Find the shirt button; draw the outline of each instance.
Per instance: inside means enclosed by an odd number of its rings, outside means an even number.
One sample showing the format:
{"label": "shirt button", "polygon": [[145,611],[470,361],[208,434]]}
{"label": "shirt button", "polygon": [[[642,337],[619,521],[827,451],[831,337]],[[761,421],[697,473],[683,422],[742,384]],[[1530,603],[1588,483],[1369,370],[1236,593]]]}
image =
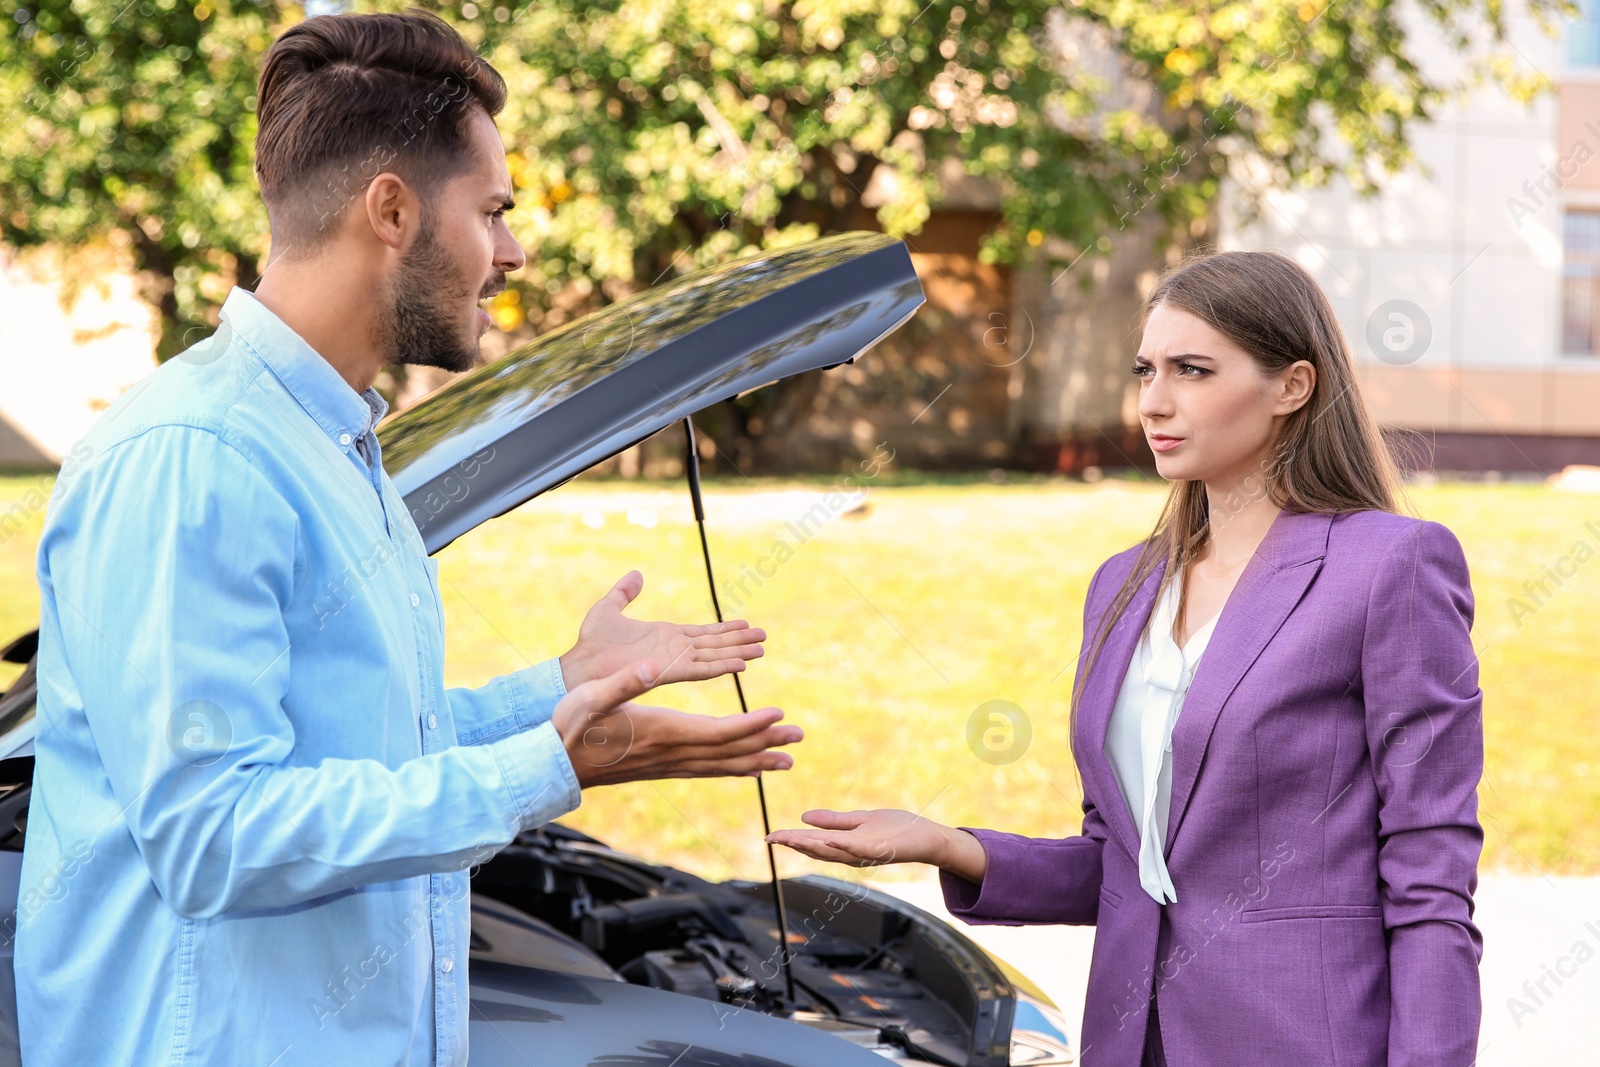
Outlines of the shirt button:
{"label": "shirt button", "polygon": [[427,725],[430,730],[437,729],[437,719],[435,714],[429,714],[427,721]]}
{"label": "shirt button", "polygon": [[410,596],[410,602],[413,607],[417,607],[420,603],[420,599],[418,595],[413,592]]}
{"label": "shirt button", "polygon": [[341,446],[345,446],[348,447],[352,441],[351,435],[347,433],[341,433],[338,440]]}
{"label": "shirt button", "polygon": [[441,970],[445,973],[451,973],[453,970],[453,959],[447,958],[441,963]]}

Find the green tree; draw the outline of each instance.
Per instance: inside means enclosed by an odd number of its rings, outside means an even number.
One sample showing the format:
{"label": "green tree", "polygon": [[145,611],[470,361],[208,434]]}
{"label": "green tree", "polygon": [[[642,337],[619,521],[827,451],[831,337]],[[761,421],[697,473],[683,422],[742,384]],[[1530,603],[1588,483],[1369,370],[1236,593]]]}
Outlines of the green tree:
{"label": "green tree", "polygon": [[[1411,161],[1405,133],[1456,90],[1489,76],[1526,100],[1539,81],[1509,63],[1504,8],[1461,0],[1432,0],[1424,6],[1439,31],[1477,61],[1453,84],[1419,70],[1394,0],[936,0],[641,0],[603,4],[554,0],[524,7],[478,0],[450,7],[451,16],[508,78],[511,99],[502,123],[517,185],[532,203],[513,225],[531,256],[520,296],[537,317],[554,294],[597,287],[606,300],[677,271],[863,223],[863,194],[874,191],[876,223],[893,235],[915,235],[939,200],[941,163],[996,184],[1001,212],[980,253],[999,262],[1034,254],[1060,270],[1086,253],[1108,251],[1117,232],[1143,212],[1157,213],[1176,232],[1211,206],[1230,156],[1246,152],[1266,162],[1274,183],[1325,183],[1341,173],[1366,191]],[[781,432],[810,408],[816,375],[720,407],[709,427],[729,454],[772,461],[786,451]],[[758,430],[771,437],[770,448],[751,449]],[[1554,0],[1529,0],[1541,14]]]}
{"label": "green tree", "polygon": [[255,64],[281,25],[276,6],[235,0],[102,2],[95,0],[0,0],[0,113],[6,116],[0,151],[0,240],[18,247],[50,242],[70,247],[102,243],[121,251],[139,275],[143,297],[162,312],[158,356],[165,359],[206,334],[231,279],[253,280],[267,247],[265,218],[253,180]]}
{"label": "green tree", "polygon": [[[982,255],[1003,262],[1034,254],[1061,266],[1100,250],[1139,212],[1152,211],[1176,225],[1206,212],[1230,155],[1252,153],[1273,169],[1273,182],[1325,183],[1341,173],[1366,190],[1410,161],[1406,132],[1462,86],[1488,77],[1526,100],[1541,80],[1512,63],[1503,5],[1429,0],[1419,8],[1475,61],[1465,78],[1446,82],[1421,70],[1395,0],[1057,0],[934,0],[651,0],[473,3],[438,6],[506,77],[511,93],[501,124],[522,206],[510,218],[530,257],[524,274],[494,309],[502,328],[548,327],[584,307],[617,299],[672,273],[861,224],[869,184],[882,195],[875,221],[891,234],[914,235],[938,202],[942,161],[998,185],[1002,208]],[[183,346],[236,278],[250,281],[269,245],[251,166],[255,65],[274,34],[303,14],[296,6],[238,1],[0,0],[0,107],[11,117],[0,159],[0,239],[16,244],[120,239],[164,318],[163,357]],[[746,420],[784,398],[749,397],[734,416]],[[1527,0],[1540,18],[1574,10],[1562,0]],[[380,0],[352,8],[399,10],[404,4]]]}

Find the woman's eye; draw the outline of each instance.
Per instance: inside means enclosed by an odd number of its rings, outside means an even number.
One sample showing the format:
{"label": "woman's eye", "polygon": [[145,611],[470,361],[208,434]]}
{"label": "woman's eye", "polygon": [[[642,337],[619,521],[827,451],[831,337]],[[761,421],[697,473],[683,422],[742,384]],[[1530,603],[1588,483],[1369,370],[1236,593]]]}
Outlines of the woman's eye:
{"label": "woman's eye", "polygon": [[[1211,373],[1208,369],[1196,365],[1183,363],[1178,365],[1177,372],[1179,376],[1188,377],[1192,379],[1197,379]],[[1148,364],[1134,363],[1131,368],[1131,372],[1134,376],[1143,378],[1153,376],[1155,372],[1155,366]]]}

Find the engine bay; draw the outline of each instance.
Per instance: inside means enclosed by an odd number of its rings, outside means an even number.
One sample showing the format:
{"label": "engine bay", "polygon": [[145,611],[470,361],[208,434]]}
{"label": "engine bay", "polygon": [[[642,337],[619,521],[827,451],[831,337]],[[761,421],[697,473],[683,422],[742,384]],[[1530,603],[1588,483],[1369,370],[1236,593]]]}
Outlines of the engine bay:
{"label": "engine bay", "polygon": [[715,883],[624,855],[574,830],[553,824],[523,835],[473,874],[473,893],[510,906],[583,946],[623,980],[724,1005],[727,1011],[752,1010],[828,1030],[890,1058],[949,1064],[1007,1064],[1014,991],[993,962],[930,916],[864,885],[813,875],[784,881],[790,929],[786,938],[795,986],[792,998],[784,980],[779,934],[765,883],[738,881]]}

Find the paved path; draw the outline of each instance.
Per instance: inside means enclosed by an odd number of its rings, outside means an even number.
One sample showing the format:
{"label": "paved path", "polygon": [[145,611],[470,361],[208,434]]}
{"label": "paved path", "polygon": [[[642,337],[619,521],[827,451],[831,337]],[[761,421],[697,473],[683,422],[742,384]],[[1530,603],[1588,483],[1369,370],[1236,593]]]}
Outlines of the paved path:
{"label": "paved path", "polygon": [[[1486,937],[1481,972],[1483,1008],[1478,1067],[1600,1067],[1600,878],[1548,878],[1539,876],[1483,875],[1477,892],[1475,920]],[[1069,1022],[1075,1043],[1081,1031],[1083,1002],[1094,928],[1062,926],[1008,927],[968,926],[950,917],[943,907],[936,879],[927,875],[907,881],[885,869],[867,881],[949,921],[985,948],[1016,966],[1055,1000]]]}

